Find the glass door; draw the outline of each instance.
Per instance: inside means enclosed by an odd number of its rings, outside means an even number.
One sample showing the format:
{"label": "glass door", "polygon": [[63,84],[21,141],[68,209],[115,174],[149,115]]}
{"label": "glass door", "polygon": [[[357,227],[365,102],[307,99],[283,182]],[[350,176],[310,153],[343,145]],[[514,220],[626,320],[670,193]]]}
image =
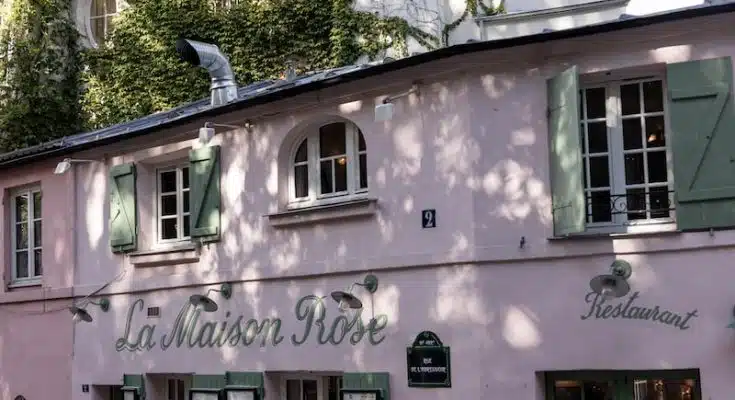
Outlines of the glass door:
{"label": "glass door", "polygon": [[546,400],[701,400],[698,370],[663,370],[661,371],[584,371],[552,372],[546,373]]}

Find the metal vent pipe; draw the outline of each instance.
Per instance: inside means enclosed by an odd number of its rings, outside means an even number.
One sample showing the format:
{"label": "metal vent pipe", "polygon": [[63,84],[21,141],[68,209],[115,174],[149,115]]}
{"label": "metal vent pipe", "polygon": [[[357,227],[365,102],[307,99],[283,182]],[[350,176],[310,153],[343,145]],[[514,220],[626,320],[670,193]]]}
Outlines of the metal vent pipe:
{"label": "metal vent pipe", "polygon": [[229,103],[237,99],[238,95],[238,89],[234,74],[228,59],[220,50],[216,45],[196,41],[187,39],[178,39],[176,43],[176,50],[181,60],[206,69],[211,77],[211,106],[217,106]]}

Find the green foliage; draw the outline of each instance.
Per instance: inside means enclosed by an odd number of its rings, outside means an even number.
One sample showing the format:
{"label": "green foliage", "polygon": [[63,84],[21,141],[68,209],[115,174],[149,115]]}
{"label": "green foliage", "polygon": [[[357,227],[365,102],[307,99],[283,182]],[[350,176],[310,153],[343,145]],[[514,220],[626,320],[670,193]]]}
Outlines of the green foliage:
{"label": "green foliage", "polygon": [[69,1],[57,0],[14,0],[0,32],[0,82],[4,82],[0,88],[0,151],[8,151],[36,144],[69,134],[76,133],[81,129],[80,86],[80,65],[78,33],[74,24]]}

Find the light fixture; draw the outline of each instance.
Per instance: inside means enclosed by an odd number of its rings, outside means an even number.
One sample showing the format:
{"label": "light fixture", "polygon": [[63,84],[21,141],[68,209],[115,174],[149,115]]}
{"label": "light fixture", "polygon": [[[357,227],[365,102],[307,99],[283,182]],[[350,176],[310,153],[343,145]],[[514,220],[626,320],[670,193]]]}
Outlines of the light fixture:
{"label": "light fixture", "polygon": [[407,91],[391,96],[386,97],[381,103],[375,107],[375,113],[374,118],[376,122],[383,122],[391,120],[393,116],[394,110],[394,106],[392,101],[399,98],[407,96],[414,93],[419,94],[419,90],[418,83],[414,83],[411,88]]}
{"label": "light fixture", "polygon": [[[84,307],[74,306],[69,307],[69,311],[72,313],[74,322],[84,321],[85,322],[92,322],[93,318],[85,309],[86,305]],[[98,301],[100,302],[95,302],[91,300],[88,301],[87,304],[91,304],[98,305],[103,312],[107,312],[110,308],[110,304],[109,299],[103,298]]]}
{"label": "light fixture", "polygon": [[190,296],[189,300],[190,304],[196,307],[201,306],[205,312],[212,312],[217,311],[218,307],[217,303],[208,296],[209,293],[213,291],[221,293],[222,297],[226,299],[230,299],[232,292],[232,285],[229,283],[223,283],[219,289],[210,288],[205,295],[200,295],[196,294]]}
{"label": "light fixture", "polygon": [[55,166],[54,174],[61,175],[65,173],[71,169],[73,163],[88,163],[95,162],[95,160],[85,160],[79,159],[65,158]]}
{"label": "light fixture", "polygon": [[632,267],[627,261],[621,260],[614,260],[610,267],[610,273],[596,276],[590,282],[591,289],[601,297],[602,302],[614,298],[619,298],[625,296],[630,290],[630,286],[626,280],[632,275]]}
{"label": "light fixture", "polygon": [[[198,140],[200,144],[205,145],[209,143],[214,137],[216,133],[214,127],[223,127],[233,129],[240,129],[244,127],[240,126],[224,124],[220,124],[209,122],[205,122],[203,127],[199,128],[198,135]],[[252,128],[253,122],[247,119],[246,123],[245,128],[249,130]]]}
{"label": "light fixture", "polygon": [[365,277],[363,283],[357,282],[352,284],[347,292],[343,291],[332,291],[331,296],[339,305],[339,309],[343,312],[350,308],[355,309],[359,309],[363,307],[361,300],[351,293],[355,285],[364,287],[367,292],[371,294],[375,293],[378,287],[378,278],[374,275],[370,274]]}
{"label": "light fixture", "polygon": [[732,322],[726,327],[733,329],[735,329],[735,307],[733,307],[732,314]]}

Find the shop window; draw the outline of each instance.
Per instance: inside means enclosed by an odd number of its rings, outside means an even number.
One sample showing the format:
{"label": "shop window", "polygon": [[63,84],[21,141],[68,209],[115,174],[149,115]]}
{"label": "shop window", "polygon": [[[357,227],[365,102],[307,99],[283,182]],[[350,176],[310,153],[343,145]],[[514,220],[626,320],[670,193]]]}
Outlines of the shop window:
{"label": "shop window", "polygon": [[318,394],[318,381],[315,379],[288,379],[286,382],[286,400],[320,400]]}
{"label": "shop window", "polygon": [[547,373],[547,383],[546,400],[694,400],[701,400],[698,370],[663,370],[661,371],[593,371],[557,372]]}
{"label": "shop window", "polygon": [[188,400],[186,393],[186,388],[185,381],[181,379],[167,379],[167,400]]}
{"label": "shop window", "polygon": [[664,104],[664,82],[659,78],[619,81],[585,88],[580,91],[580,140],[582,149],[583,179],[587,209],[587,227],[632,224],[640,221],[665,220],[672,218],[671,205],[673,201],[672,181],[667,162],[667,122]]}
{"label": "shop window", "polygon": [[346,122],[332,122],[320,126],[312,131],[299,143],[292,155],[289,182],[290,204],[294,206],[330,203],[347,200],[367,192],[368,187],[367,170],[367,150],[363,134],[354,124]]}
{"label": "shop window", "polygon": [[12,284],[37,284],[43,273],[42,258],[42,193],[40,188],[29,188],[16,191],[11,194],[12,202],[10,213],[12,226],[10,227],[12,256],[11,255],[12,277]]}
{"label": "shop window", "polygon": [[113,22],[114,18],[118,13],[118,7],[117,0],[92,0],[90,8],[90,25],[92,36],[92,38],[97,46],[101,46],[104,45],[106,37],[110,34],[113,28]]}
{"label": "shop window", "polygon": [[184,240],[190,238],[190,203],[189,166],[180,166],[178,167],[168,168],[159,170],[157,174],[158,179],[157,186],[157,221],[158,241],[162,243]]}

